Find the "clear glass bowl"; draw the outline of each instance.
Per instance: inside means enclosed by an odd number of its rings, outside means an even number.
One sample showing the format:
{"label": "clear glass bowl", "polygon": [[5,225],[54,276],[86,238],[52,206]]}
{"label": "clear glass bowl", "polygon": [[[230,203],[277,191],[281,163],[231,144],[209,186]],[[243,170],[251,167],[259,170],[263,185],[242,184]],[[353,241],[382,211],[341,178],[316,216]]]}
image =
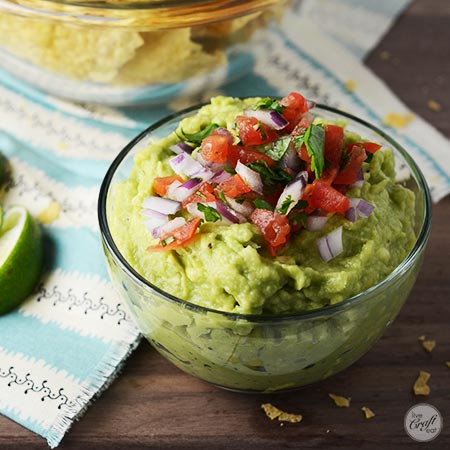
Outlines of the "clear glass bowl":
{"label": "clear glass bowl", "polygon": [[118,155],[107,173],[101,188],[98,207],[100,228],[111,278],[121,296],[128,304],[143,334],[161,354],[181,369],[197,377],[221,387],[233,390],[249,392],[269,392],[294,389],[322,380],[346,368],[367,352],[399,312],[415,282],[430,233],[431,221],[431,203],[428,187],[420,170],[405,150],[381,130],[349,114],[324,106],[316,106],[317,114],[329,120],[346,119],[348,129],[392,149],[403,184],[415,192],[416,198],[416,211],[415,228],[417,239],[412,251],[389,276],[375,286],[338,304],[293,315],[242,315],[222,312],[198,306],[174,297],[148,282],[133,269],[117,248],[108,225],[108,218],[114,208],[114,185],[129,178],[135,154],[152,142],[165,137],[175,130],[182,119],[196,114],[198,107],[188,109],[162,120],[149,128],[136,138]]}
{"label": "clear glass bowl", "polygon": [[214,88],[234,80],[248,72],[253,65],[253,43],[268,25],[280,18],[287,0],[253,0],[242,2],[231,0],[171,0],[97,1],[6,0],[0,2],[0,70],[45,92],[74,101],[126,106],[131,105],[163,103],[181,95],[193,95],[207,88]]}

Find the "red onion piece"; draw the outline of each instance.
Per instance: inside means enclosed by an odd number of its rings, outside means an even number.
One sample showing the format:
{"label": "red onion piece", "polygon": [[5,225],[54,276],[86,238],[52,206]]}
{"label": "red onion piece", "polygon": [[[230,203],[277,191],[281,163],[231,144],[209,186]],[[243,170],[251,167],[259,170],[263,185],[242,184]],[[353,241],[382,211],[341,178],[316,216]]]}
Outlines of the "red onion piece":
{"label": "red onion piece", "polygon": [[194,148],[189,145],[185,142],[182,141],[174,145],[170,146],[170,148],[174,153],[179,154],[184,152],[190,154],[191,154],[194,149]]}
{"label": "red onion piece", "polygon": [[345,218],[351,222],[355,222],[357,220],[358,216],[357,212],[355,207],[350,206],[346,212],[345,213]]}
{"label": "red onion piece", "polygon": [[249,217],[255,208],[252,203],[247,200],[246,200],[241,204],[236,201],[235,200],[228,197],[225,197],[227,202],[232,209],[238,213],[242,214],[245,217]]}
{"label": "red onion piece", "polygon": [[224,170],[217,172],[210,180],[211,183],[218,183],[218,184],[230,178],[232,175],[228,172]]}
{"label": "red onion piece", "polygon": [[[346,213],[346,217],[353,222],[359,217],[368,218],[372,213],[375,208],[375,206],[364,200],[359,198],[350,198],[349,201],[350,205],[349,209]],[[354,221],[353,218],[353,214],[356,216]],[[349,210],[354,210],[354,212]]]}
{"label": "red onion piece", "polygon": [[206,168],[202,167],[201,169],[191,175],[192,177],[199,178],[204,181],[208,181],[212,178],[214,177],[215,173],[212,171]]}
{"label": "red onion piece", "polygon": [[312,109],[318,104],[314,101],[309,99],[306,99],[307,104],[308,108],[308,109]]}
{"label": "red onion piece", "polygon": [[263,184],[261,179],[260,174],[238,161],[235,168],[236,172],[240,175],[246,184],[256,193],[263,194]]}
{"label": "red onion piece", "polygon": [[280,166],[283,168],[288,168],[294,171],[295,172],[297,172],[301,166],[301,160],[292,145],[289,145],[288,149],[287,149],[282,158],[280,161]]}
{"label": "red onion piece", "polygon": [[167,215],[154,210],[148,209],[142,209],[141,211],[141,215],[146,218],[152,219],[161,220],[167,219],[168,221]]}
{"label": "red onion piece", "polygon": [[[202,180],[198,178],[194,178],[189,180],[182,184],[179,184],[176,189],[172,191],[169,197],[180,202],[184,201],[186,199],[191,195],[197,191],[201,184]],[[169,186],[168,193],[169,190],[173,183]]]}
{"label": "red onion piece", "polygon": [[152,237],[156,239],[161,237],[166,234],[182,226],[186,223],[185,219],[181,217],[176,217],[170,221],[165,224],[153,229],[152,232]]}
{"label": "red onion piece", "polygon": [[170,199],[178,201],[183,201],[178,198],[177,199],[176,192],[177,188],[183,184],[180,181],[176,180],[175,180],[167,187],[165,197]]}
{"label": "red onion piece", "polygon": [[364,182],[364,177],[362,168],[360,168],[356,181],[351,185],[348,187],[353,188],[360,188],[363,186]]}
{"label": "red onion piece", "polygon": [[189,177],[194,177],[196,173],[204,169],[202,165],[191,157],[191,156],[185,153],[180,153],[180,154],[170,159],[169,163],[173,170],[178,174],[184,174]]}
{"label": "red onion piece", "polygon": [[[296,177],[293,181],[286,185],[278,200],[275,210],[280,213],[286,215],[293,209],[300,199],[302,195],[307,183],[307,179],[308,175],[306,171],[301,171]],[[283,203],[290,199],[290,203],[288,207],[283,207]]]}
{"label": "red onion piece", "polygon": [[317,247],[320,254],[324,262],[327,262],[334,258],[343,252],[342,233],[342,225],[328,234],[322,237],[317,240]]}
{"label": "red onion piece", "polygon": [[245,111],[245,115],[249,117],[253,117],[264,124],[276,130],[280,130],[286,127],[288,121],[282,116],[278,112],[270,110],[264,109],[258,109],[256,110],[250,109]]}
{"label": "red onion piece", "polygon": [[145,209],[150,209],[167,215],[171,214],[175,214],[177,212],[181,209],[181,204],[180,202],[165,198],[154,196],[148,196],[143,200],[142,207]]}
{"label": "red onion piece", "polygon": [[232,223],[245,223],[247,220],[243,216],[229,208],[223,203],[219,201],[216,202],[217,208],[216,206],[217,211],[221,214],[222,218],[227,220]]}
{"label": "red onion piece", "polygon": [[315,216],[311,215],[307,217],[306,225],[306,229],[309,231],[318,231],[322,230],[324,226],[328,219],[328,216]]}
{"label": "red onion piece", "polygon": [[362,199],[361,200],[357,208],[358,213],[360,217],[368,218],[372,213],[375,208],[375,206],[366,201]]}

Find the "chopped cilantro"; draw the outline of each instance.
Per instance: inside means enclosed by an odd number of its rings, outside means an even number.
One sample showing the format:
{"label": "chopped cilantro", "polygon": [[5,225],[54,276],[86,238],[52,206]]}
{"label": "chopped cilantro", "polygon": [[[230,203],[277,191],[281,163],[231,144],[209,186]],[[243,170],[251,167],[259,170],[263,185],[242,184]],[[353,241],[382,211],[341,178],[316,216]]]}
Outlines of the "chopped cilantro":
{"label": "chopped cilantro", "polygon": [[219,196],[220,199],[225,203],[227,202],[226,198],[223,192],[223,191],[218,189],[217,192]]}
{"label": "chopped cilantro", "polygon": [[253,202],[256,208],[261,209],[266,209],[272,211],[274,211],[274,207],[271,204],[264,200],[259,198],[256,198]]}
{"label": "chopped cilantro", "polygon": [[266,154],[274,160],[277,161],[281,160],[284,155],[288,149],[291,141],[291,136],[287,136],[276,140],[266,153]]}
{"label": "chopped cilantro", "polygon": [[234,175],[235,173],[236,175],[236,173],[235,169],[234,169],[230,167],[224,166],[223,169],[224,171]]}
{"label": "chopped cilantro", "polygon": [[325,132],[324,128],[318,125],[313,124],[307,128],[305,132],[294,139],[296,147],[299,148],[304,144],[305,144],[308,154],[311,158],[311,168],[315,173],[316,179],[320,179],[324,168],[325,161],[324,154]]}
{"label": "chopped cilantro", "polygon": [[245,198],[244,197],[241,197],[233,199],[239,204],[243,204],[245,200]]}
{"label": "chopped cilantro", "polygon": [[204,213],[205,219],[208,222],[214,222],[218,221],[222,219],[222,217],[218,211],[212,207],[205,205],[201,203],[197,203],[197,208],[199,211]]}
{"label": "chopped cilantro", "polygon": [[252,163],[248,164],[248,167],[260,174],[263,184],[268,186],[281,182],[287,183],[292,181],[293,177],[281,168],[277,167],[273,169],[269,167],[265,161],[257,161]]}
{"label": "chopped cilantro", "polygon": [[279,213],[283,215],[285,215],[288,211],[289,207],[294,201],[291,195],[288,195],[284,200],[281,205],[279,209]]}
{"label": "chopped cilantro", "polygon": [[289,216],[289,220],[291,223],[300,225],[304,227],[306,226],[308,216],[306,213],[300,212],[298,212]]}
{"label": "chopped cilantro", "polygon": [[196,195],[204,200],[206,200],[206,196],[201,192],[200,191],[196,191],[195,195]]}
{"label": "chopped cilantro", "polygon": [[267,98],[263,98],[256,103],[253,108],[254,110],[261,109],[268,109],[273,110],[281,114],[284,110],[284,108],[279,102],[277,99],[266,97]]}
{"label": "chopped cilantro", "polygon": [[192,133],[188,133],[181,130],[181,134],[183,135],[179,137],[184,140],[192,143],[198,145],[200,145],[203,139],[210,135],[215,129],[219,127],[219,125],[215,123],[212,123],[205,128],[197,132]]}

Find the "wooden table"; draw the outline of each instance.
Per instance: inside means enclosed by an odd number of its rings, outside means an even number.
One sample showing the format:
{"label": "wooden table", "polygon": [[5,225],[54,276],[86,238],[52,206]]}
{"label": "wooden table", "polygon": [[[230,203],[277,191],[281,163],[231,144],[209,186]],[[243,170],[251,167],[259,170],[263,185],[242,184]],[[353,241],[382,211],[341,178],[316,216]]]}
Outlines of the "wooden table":
{"label": "wooden table", "polygon": [[[237,394],[223,391],[184,374],[143,343],[129,360],[120,378],[89,409],[81,421],[75,424],[63,442],[62,449],[86,448],[111,450],[128,448],[239,449],[321,448],[364,449],[421,448],[450,449],[450,369],[445,366],[445,361],[450,361],[450,272],[448,263],[450,251],[450,197],[434,206],[433,228],[423,267],[413,291],[396,321],[368,354],[344,372],[318,385],[294,393],[265,396]],[[367,59],[367,64],[415,111],[450,138],[450,0],[417,0],[404,13],[394,27]],[[409,407],[422,401],[429,402],[439,409],[444,418],[444,427],[439,437],[430,444],[416,443],[407,436],[403,428],[404,416]],[[0,415],[0,449],[47,449],[44,440]],[[260,403],[269,401],[288,411],[303,413],[304,418],[301,424],[285,424],[282,428],[277,421],[271,422],[260,409]],[[431,394],[427,397],[414,397],[411,388],[419,370],[431,371]],[[351,408],[337,408],[328,397],[329,391],[352,397]],[[424,351],[416,339],[423,334],[437,340],[437,346],[431,354]],[[365,420],[360,409],[364,404],[375,410],[376,418]],[[442,112],[432,111],[426,104],[432,98],[442,105]]]}

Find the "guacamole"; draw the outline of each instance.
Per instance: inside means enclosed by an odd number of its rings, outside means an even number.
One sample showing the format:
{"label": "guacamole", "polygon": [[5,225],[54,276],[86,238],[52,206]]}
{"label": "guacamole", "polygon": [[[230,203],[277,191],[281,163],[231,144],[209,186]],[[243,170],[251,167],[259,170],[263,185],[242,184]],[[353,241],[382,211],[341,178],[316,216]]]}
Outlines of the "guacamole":
{"label": "guacamole", "polygon": [[[288,242],[274,256],[268,252],[260,229],[251,221],[240,223],[226,223],[203,220],[189,245],[166,251],[148,251],[155,243],[155,238],[146,226],[142,213],[144,199],[154,195],[155,178],[175,175],[169,161],[175,156],[171,147],[179,142],[181,136],[205,130],[211,123],[233,131],[236,118],[255,104],[258,100],[215,97],[194,116],[181,121],[177,132],[149,146],[136,155],[130,178],[116,186],[114,215],[109,219],[112,235],[120,251],[133,268],[154,285],[180,299],[215,310],[244,314],[290,314],[319,308],[340,302],[380,282],[406,257],[415,242],[414,223],[414,193],[395,182],[394,159],[391,150],[384,148],[370,154],[362,164],[364,182],[344,186],[345,196],[350,199],[362,199],[374,207],[370,216],[351,221],[342,213],[328,213],[325,225],[315,232],[305,228],[305,212],[300,210],[300,229],[291,234]],[[342,226],[342,252],[325,263],[317,247],[317,241]],[[347,149],[354,143],[365,141],[364,137],[344,129],[344,145]],[[320,128],[327,124],[322,118],[315,117],[312,123]],[[198,149],[193,151],[193,159],[201,153]],[[258,145],[261,152],[268,147]]]}

